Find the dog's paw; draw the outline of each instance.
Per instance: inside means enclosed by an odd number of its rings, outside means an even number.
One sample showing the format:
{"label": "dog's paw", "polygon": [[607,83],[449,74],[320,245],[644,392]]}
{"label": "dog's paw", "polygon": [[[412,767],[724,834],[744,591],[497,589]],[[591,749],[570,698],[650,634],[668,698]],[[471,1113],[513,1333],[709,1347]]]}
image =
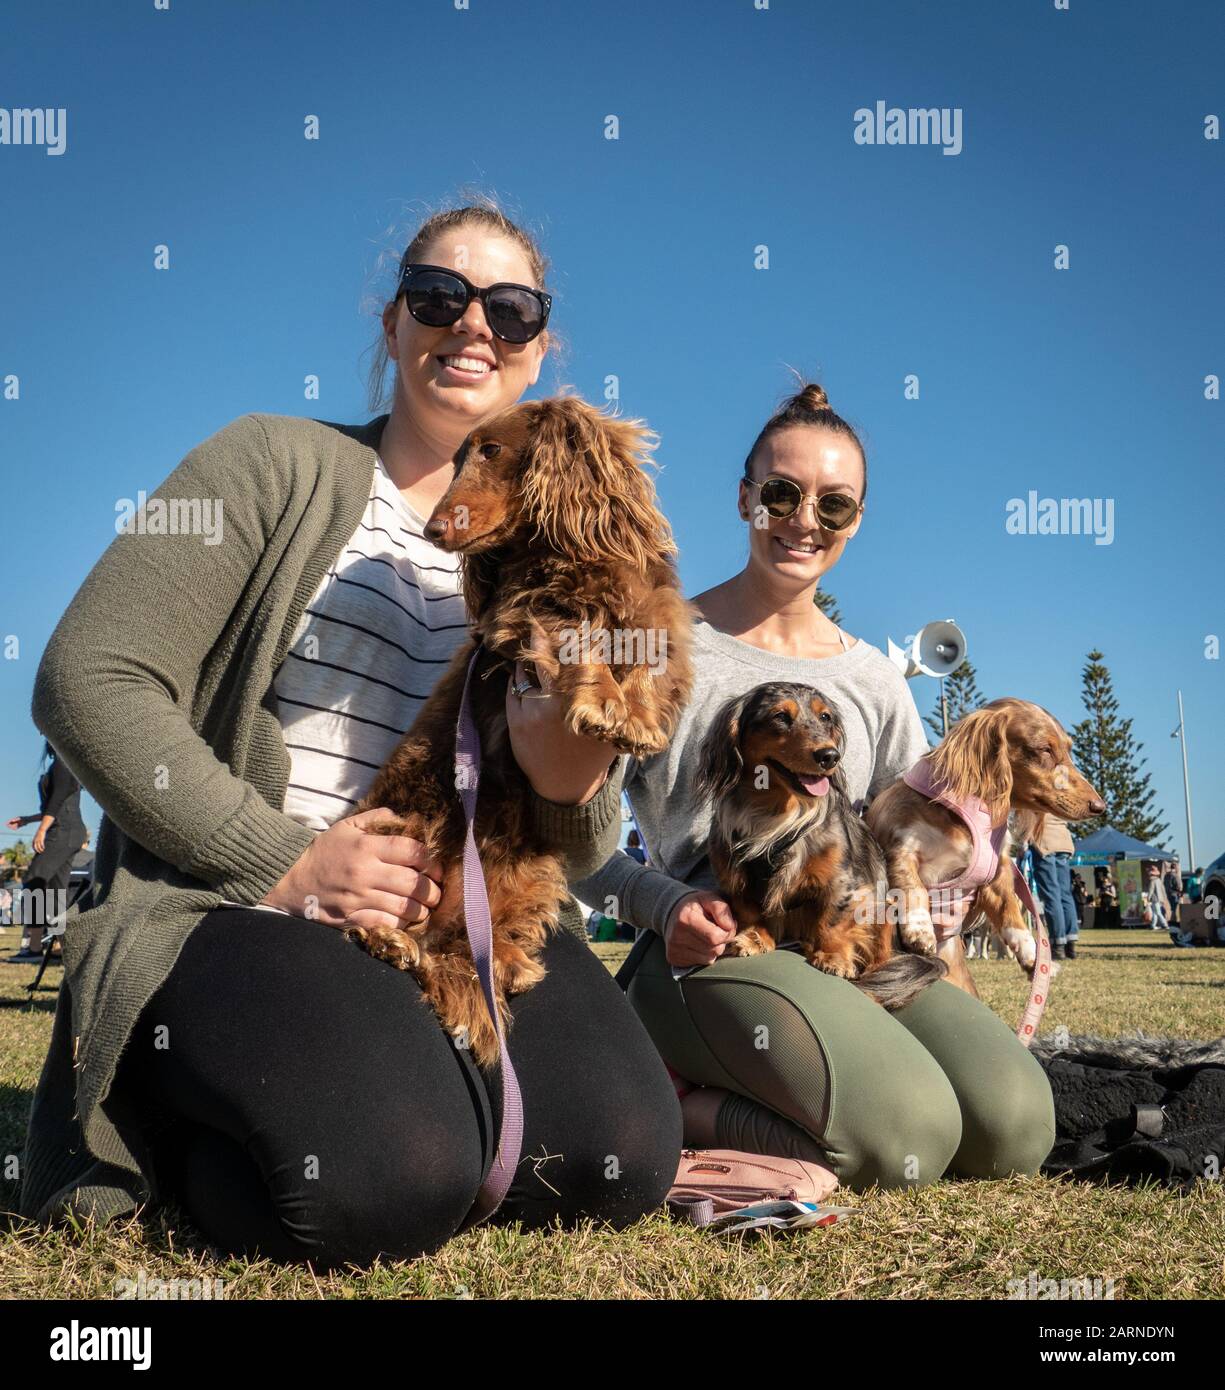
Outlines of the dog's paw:
{"label": "dog's paw", "polygon": [[899,926],[899,931],[903,945],[912,952],[927,955],[935,955],[937,951],[937,942],[931,917],[929,911],[919,908],[911,908]]}
{"label": "dog's paw", "polygon": [[618,752],[625,753],[637,759],[645,759],[663,751],[668,747],[669,737],[664,730],[640,720],[629,720],[620,730],[613,733],[608,740]]}
{"label": "dog's paw", "polygon": [[1017,959],[1025,973],[1032,976],[1035,967],[1037,955],[1035,938],[1029,933],[1013,930],[1004,932],[1004,942]]}
{"label": "dog's paw", "polygon": [[724,946],[723,957],[753,956],[766,953],[775,949],[772,939],[754,928],[750,928],[737,934]]}
{"label": "dog's paw", "polygon": [[613,710],[607,701],[603,707],[592,705],[576,706],[571,712],[571,726],[574,732],[607,743],[618,752],[642,759],[663,751],[669,739],[663,730],[645,721],[627,716],[625,710]]}
{"label": "dog's paw", "polygon": [[496,960],[494,974],[495,982],[499,990],[506,995],[512,996],[524,993],[542,980],[547,973],[544,965],[520,952],[517,957],[508,961]]}
{"label": "dog's paw", "polygon": [[810,965],[819,970],[848,980],[857,978],[861,971],[859,963],[852,957],[848,959],[845,955],[819,951],[806,950],[805,955]]}
{"label": "dog's paw", "polygon": [[611,693],[604,691],[598,693],[589,689],[581,689],[572,696],[568,710],[568,721],[573,731],[578,732],[607,741],[613,733],[619,730],[629,718],[629,708],[617,685],[610,678],[609,687]]}
{"label": "dog's paw", "polygon": [[358,944],[372,956],[389,964],[400,970],[415,971],[421,967],[421,951],[418,937],[400,928],[350,926],[344,930],[344,935]]}

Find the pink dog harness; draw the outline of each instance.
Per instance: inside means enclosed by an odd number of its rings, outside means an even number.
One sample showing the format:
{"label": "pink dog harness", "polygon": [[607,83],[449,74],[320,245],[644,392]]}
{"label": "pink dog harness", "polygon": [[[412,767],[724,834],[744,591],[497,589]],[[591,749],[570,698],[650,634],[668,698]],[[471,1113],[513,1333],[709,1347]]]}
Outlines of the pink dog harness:
{"label": "pink dog harness", "polygon": [[[969,867],[957,878],[929,887],[931,919],[939,941],[960,934],[979,888],[995,879],[1008,825],[993,826],[985,801],[973,795],[960,802],[938,789],[931,776],[929,758],[922,756],[901,780],[920,794],[954,812],[971,833],[973,847]],[[1016,1033],[1025,1046],[1030,1046],[1046,1007],[1051,975],[1050,946],[1040,908],[1017,864],[1013,860],[1014,889],[1034,920],[1037,939],[1037,953],[1030,995]]]}
{"label": "pink dog harness", "polygon": [[938,940],[961,934],[979,888],[993,881],[998,871],[1000,856],[1007,833],[1007,823],[993,827],[989,810],[982,798],[971,795],[960,801],[937,789],[941,784],[933,781],[928,757],[921,757],[902,778],[906,784],[930,800],[951,810],[969,830],[972,838],[972,851],[969,865],[958,877],[928,887],[931,904],[931,916]]}

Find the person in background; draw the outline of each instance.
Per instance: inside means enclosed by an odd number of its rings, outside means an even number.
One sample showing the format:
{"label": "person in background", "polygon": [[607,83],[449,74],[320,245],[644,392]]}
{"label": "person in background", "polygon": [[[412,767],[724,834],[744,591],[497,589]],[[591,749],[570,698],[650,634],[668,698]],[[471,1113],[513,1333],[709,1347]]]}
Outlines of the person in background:
{"label": "person in background", "polygon": [[1201,891],[1204,868],[1200,867],[1194,869],[1186,875],[1183,881],[1184,890],[1190,903],[1199,903],[1202,895]]}
{"label": "person in background", "polygon": [[[1156,866],[1150,866],[1150,903],[1153,883],[1158,886],[1165,898],[1167,907],[1169,936],[1174,946],[1181,948],[1191,948],[1194,944],[1194,936],[1190,930],[1184,931],[1178,919],[1178,905],[1182,890],[1182,880],[1176,865],[1163,862],[1161,867],[1165,872],[1159,877]],[[1157,911],[1154,906],[1153,915],[1156,924]]]}
{"label": "person in background", "polygon": [[1104,927],[1117,929],[1121,924],[1118,902],[1118,891],[1109,867],[1101,867],[1094,870],[1097,890],[1097,908],[1102,917],[1102,923]]}
{"label": "person in background", "polygon": [[631,829],[628,834],[624,853],[641,864],[646,864],[646,857],[639,833],[636,829]]}
{"label": "person in background", "polygon": [[1078,926],[1084,926],[1084,910],[1087,900],[1086,892],[1083,880],[1079,874],[1073,873],[1071,877],[1072,883],[1072,894]]}
{"label": "person in background", "polygon": [[1073,840],[1065,821],[1053,815],[1046,815],[1039,838],[1030,844],[1035,882],[1047,921],[1053,960],[1075,959],[1079,924],[1073,892],[1070,862],[1074,847]]}
{"label": "person in background", "polygon": [[1170,931],[1169,917],[1170,905],[1162,879],[1158,864],[1149,864],[1146,900],[1152,917],[1151,929],[1155,931]]}
{"label": "person in background", "polygon": [[1170,905],[1170,922],[1173,927],[1180,926],[1180,906],[1183,894],[1183,886],[1181,874],[1177,864],[1172,862],[1163,865],[1163,883]]}
{"label": "person in background", "polygon": [[44,928],[54,929],[65,902],[72,861],[88,834],[80,813],[80,784],[49,742],[45,740],[39,781],[40,811],[35,815],[11,817],[6,823],[12,831],[38,821],[32,842],[34,856],[24,874],[23,890],[13,905],[21,910],[16,919],[28,926],[28,938],[23,936],[20,948],[6,963],[23,963],[40,959],[43,946]]}

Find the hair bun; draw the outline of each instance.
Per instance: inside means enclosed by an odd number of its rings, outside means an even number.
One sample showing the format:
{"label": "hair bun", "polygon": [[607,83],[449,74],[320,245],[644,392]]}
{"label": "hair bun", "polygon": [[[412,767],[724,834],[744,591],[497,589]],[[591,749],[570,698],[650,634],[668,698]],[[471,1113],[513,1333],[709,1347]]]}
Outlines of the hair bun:
{"label": "hair bun", "polygon": [[806,383],[794,399],[797,404],[801,404],[813,410],[827,410],[831,409],[827,395],[823,387],[815,383]]}

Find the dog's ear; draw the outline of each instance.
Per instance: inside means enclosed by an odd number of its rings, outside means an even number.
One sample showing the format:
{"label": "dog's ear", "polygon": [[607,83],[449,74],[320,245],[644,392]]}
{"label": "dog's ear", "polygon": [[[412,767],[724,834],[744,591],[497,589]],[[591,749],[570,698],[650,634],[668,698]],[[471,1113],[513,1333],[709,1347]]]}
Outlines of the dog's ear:
{"label": "dog's ear", "polygon": [[668,525],[656,506],[654,486],[646,470],[657,438],[639,421],[613,418],[575,397],[559,397],[541,402],[529,439],[523,485],[523,506],[538,535],[554,549],[578,562],[623,562],[643,571],[662,556],[677,553]]}
{"label": "dog's ear", "polygon": [[955,800],[977,795],[987,804],[993,825],[1001,823],[1007,818],[1013,787],[1012,770],[1008,752],[1007,731],[1012,712],[1008,701],[997,701],[960,718],[931,757],[931,774]]}
{"label": "dog's ear", "polygon": [[497,589],[499,574],[497,558],[488,554],[479,553],[474,555],[461,555],[460,571],[466,610],[471,621],[484,615]]}
{"label": "dog's ear", "polygon": [[702,801],[714,801],[726,795],[736,786],[744,767],[740,746],[741,722],[749,696],[747,692],[728,701],[719,709],[706,734],[700,750],[698,771],[695,783],[696,790]]}
{"label": "dog's ear", "polygon": [[[828,701],[823,701],[833,714],[833,732],[835,745],[841,755],[845,755],[846,747],[846,734],[845,727],[836,708],[830,705]],[[839,761],[829,776],[831,785],[846,796],[849,802],[849,794],[843,757],[840,755]]]}

